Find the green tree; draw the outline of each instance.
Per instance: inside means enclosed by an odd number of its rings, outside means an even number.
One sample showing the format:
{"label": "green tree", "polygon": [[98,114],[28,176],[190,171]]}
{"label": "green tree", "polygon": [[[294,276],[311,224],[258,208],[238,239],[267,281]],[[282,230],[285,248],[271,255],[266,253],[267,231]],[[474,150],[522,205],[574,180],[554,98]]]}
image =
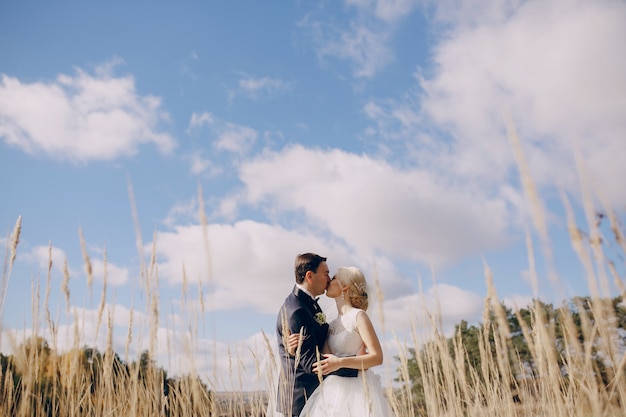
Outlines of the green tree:
{"label": "green tree", "polygon": [[[535,356],[538,342],[544,351],[552,351],[552,358],[565,376],[568,368],[567,361],[588,359],[584,346],[588,347],[596,374],[601,384],[606,387],[614,377],[612,370],[617,363],[616,358],[620,358],[626,350],[626,310],[622,297],[619,296],[609,300],[593,300],[589,297],[575,297],[560,308],[555,308],[553,304],[534,299],[530,307],[520,309],[516,312],[503,306],[506,318],[507,329],[499,329],[494,312],[490,310],[489,319],[490,325],[470,325],[465,319],[455,326],[453,336],[447,339],[449,354],[457,363],[455,344],[462,344],[463,362],[467,380],[471,381],[471,374],[483,380],[480,344],[486,342],[485,350],[492,364],[496,354],[494,336],[494,329],[497,333],[504,331],[510,336],[506,341],[509,365],[515,381],[531,381],[540,376],[542,369]],[[436,352],[428,343],[418,350],[410,347],[407,365],[415,409],[423,409],[425,398],[423,379],[418,362],[418,358],[424,363],[429,353]],[[429,371],[440,372],[435,367]],[[546,346],[546,336],[550,342]]]}

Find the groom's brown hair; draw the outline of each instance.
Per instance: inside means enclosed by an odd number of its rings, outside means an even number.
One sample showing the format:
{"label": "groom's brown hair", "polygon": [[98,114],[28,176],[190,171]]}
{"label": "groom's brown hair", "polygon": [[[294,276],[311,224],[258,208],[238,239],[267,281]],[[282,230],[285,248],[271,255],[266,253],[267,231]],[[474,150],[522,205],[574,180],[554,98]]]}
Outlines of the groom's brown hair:
{"label": "groom's brown hair", "polygon": [[295,263],[295,279],[298,284],[302,284],[308,271],[316,272],[318,268],[321,263],[327,261],[327,258],[321,256],[313,253],[304,253],[296,256]]}

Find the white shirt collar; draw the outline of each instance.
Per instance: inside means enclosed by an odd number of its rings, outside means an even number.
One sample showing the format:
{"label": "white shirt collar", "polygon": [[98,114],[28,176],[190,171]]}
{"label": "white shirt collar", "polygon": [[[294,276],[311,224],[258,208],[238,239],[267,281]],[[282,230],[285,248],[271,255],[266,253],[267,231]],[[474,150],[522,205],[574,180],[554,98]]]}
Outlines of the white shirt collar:
{"label": "white shirt collar", "polygon": [[314,301],[315,299],[315,297],[305,288],[301,285],[297,283],[296,282],[296,287],[299,289],[303,292],[310,296]]}

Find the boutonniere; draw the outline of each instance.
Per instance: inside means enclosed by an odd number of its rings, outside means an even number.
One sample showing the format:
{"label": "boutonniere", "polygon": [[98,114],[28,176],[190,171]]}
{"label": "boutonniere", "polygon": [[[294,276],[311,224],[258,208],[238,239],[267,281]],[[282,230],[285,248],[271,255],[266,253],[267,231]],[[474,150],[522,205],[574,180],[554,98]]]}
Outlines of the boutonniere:
{"label": "boutonniere", "polygon": [[326,323],[326,317],[324,313],[323,312],[319,312],[315,314],[314,318],[318,324],[322,325]]}

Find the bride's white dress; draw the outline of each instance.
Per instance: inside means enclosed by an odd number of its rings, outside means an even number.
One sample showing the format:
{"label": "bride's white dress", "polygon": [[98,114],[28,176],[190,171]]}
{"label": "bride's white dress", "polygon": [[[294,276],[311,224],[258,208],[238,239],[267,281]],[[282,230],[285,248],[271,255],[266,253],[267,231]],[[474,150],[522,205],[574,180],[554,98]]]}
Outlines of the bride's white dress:
{"label": "bride's white dress", "polygon": [[[369,370],[360,371],[357,377],[344,377],[332,375],[327,376],[307,401],[300,415],[302,417],[391,417],[393,414],[383,391],[379,376]],[[328,344],[331,352],[337,356],[351,356],[357,354],[363,345],[363,341],[357,330],[356,323],[357,315],[364,310],[353,308],[343,315],[339,316],[330,323],[328,339]]]}

